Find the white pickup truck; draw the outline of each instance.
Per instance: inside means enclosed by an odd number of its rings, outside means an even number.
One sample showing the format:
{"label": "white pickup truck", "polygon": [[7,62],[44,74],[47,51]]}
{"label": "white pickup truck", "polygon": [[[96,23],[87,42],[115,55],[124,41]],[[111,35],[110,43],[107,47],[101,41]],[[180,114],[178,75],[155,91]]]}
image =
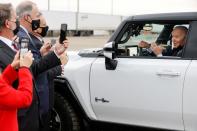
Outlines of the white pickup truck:
{"label": "white pickup truck", "polygon": [[[97,130],[101,131],[106,130],[110,131],[112,130],[127,131],[140,129],[147,130],[168,130],[191,131],[197,131],[197,12],[190,12],[188,13],[180,13],[158,14],[143,15],[131,16],[120,24],[103,49],[84,50],[77,52],[72,52],[68,53],[69,57],[69,61],[64,70],[64,76],[55,80],[55,103],[51,127],[55,130],[64,131],[89,131]],[[182,25],[188,28],[187,40],[182,50],[182,56],[167,56],[159,57],[148,55],[147,49],[139,48],[137,44],[141,41],[154,42],[158,44],[162,44],[163,47],[172,46],[171,35],[173,28],[178,25]]]}

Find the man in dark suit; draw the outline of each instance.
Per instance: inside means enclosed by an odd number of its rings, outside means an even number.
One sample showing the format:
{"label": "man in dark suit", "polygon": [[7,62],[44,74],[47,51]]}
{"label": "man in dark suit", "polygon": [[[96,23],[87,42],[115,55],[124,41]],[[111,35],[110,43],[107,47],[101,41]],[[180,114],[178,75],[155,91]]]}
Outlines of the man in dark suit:
{"label": "man in dark suit", "polygon": [[150,44],[144,41],[142,41],[139,43],[139,47],[146,48],[150,48],[152,52],[152,55],[161,56],[177,56],[181,57],[182,55],[182,50],[186,42],[186,38],[188,30],[185,26],[176,26],[173,30],[171,34],[172,36],[172,45],[170,45],[165,48],[156,44],[157,43]]}
{"label": "man in dark suit", "polygon": [[[61,66],[58,66],[46,72],[44,72],[37,77],[36,80],[36,84],[38,88],[38,93],[40,100],[40,104],[41,124],[41,131],[48,131],[49,129],[50,112],[51,112],[53,105],[54,93],[53,84],[53,78],[57,76],[57,75],[61,75],[62,70]],[[44,43],[43,37],[45,37],[47,33],[48,29],[48,26],[46,25],[46,21],[43,15],[42,14],[39,16],[39,20],[40,22],[38,28],[39,29],[28,29],[33,27],[28,27],[23,23],[25,22],[21,22],[21,27],[22,25],[25,29],[27,28],[29,32],[28,33],[28,34],[30,37],[33,45],[29,47],[30,51],[31,49],[35,59],[35,60],[39,59],[43,56],[50,52],[51,46],[49,43]],[[25,13],[25,8],[26,10],[28,5],[26,2],[26,6],[22,6],[25,5],[22,2],[22,5],[20,3],[19,7],[24,11],[18,11],[21,12],[18,16],[22,16],[23,13]],[[21,21],[26,17],[19,17]],[[19,34],[21,32],[21,34],[25,32],[20,31],[19,30]],[[49,75],[49,74],[53,74],[54,75]]]}
{"label": "man in dark suit", "polygon": [[[46,34],[48,30],[46,26],[47,25],[42,25],[44,27],[41,27],[41,22],[44,22],[45,20],[43,16],[40,12],[35,3],[28,1],[26,1],[19,4],[16,9],[21,25],[18,35],[20,37],[24,36],[28,36],[30,39],[30,43],[28,47],[32,52],[35,59],[35,61],[41,59],[45,54],[49,52],[50,46],[49,44],[42,46],[41,51],[40,50],[39,46],[44,44],[43,43],[43,38]],[[43,130],[47,130],[49,111],[52,107],[53,101],[53,89],[51,86],[53,85],[53,81],[52,79],[48,80],[48,78],[47,73],[50,72],[54,74],[55,75],[60,75],[62,70],[60,66],[52,69],[46,72],[44,72],[35,78],[36,85],[38,90],[38,94],[40,99],[40,129]],[[36,32],[39,31],[42,30],[42,32],[38,33]]]}
{"label": "man in dark suit", "polygon": [[[18,28],[19,30],[19,25],[16,19],[16,14],[11,4],[0,4],[0,67],[3,71],[7,65],[11,63],[16,53],[16,49],[12,40],[15,34],[17,34]],[[37,88],[34,82],[33,95],[33,100],[31,106],[28,108],[20,110],[20,113],[18,114],[19,128],[22,131],[38,131],[39,129],[39,97],[37,92]],[[49,53],[45,56],[38,60],[33,62],[31,69],[33,76],[36,77],[41,73],[47,71],[47,70],[52,68],[61,64],[61,62],[58,57],[65,51],[68,45],[68,43],[64,43],[63,45],[57,45],[55,49],[55,51]],[[17,82],[12,86],[17,87]]]}
{"label": "man in dark suit", "polygon": [[[40,104],[40,108],[42,117],[42,126],[40,128],[41,130],[39,131],[49,131],[49,125],[51,112],[53,107],[54,99],[54,84],[53,79],[57,76],[61,75],[62,71],[62,70],[61,66],[57,66],[51,69],[46,72],[45,72],[38,76],[36,80],[39,89],[41,87],[40,92],[43,97],[43,99],[41,98],[42,99]],[[44,49],[45,51],[46,47],[42,48],[40,47],[47,46],[48,46],[48,43],[42,43],[42,38],[38,35],[33,34],[29,34],[36,46],[38,51]],[[44,51],[45,54],[41,53],[43,55],[41,56],[46,55],[46,53],[48,52]],[[47,108],[44,107],[48,106],[47,107]],[[63,64],[62,61],[61,63]],[[42,87],[44,88],[41,88]]]}

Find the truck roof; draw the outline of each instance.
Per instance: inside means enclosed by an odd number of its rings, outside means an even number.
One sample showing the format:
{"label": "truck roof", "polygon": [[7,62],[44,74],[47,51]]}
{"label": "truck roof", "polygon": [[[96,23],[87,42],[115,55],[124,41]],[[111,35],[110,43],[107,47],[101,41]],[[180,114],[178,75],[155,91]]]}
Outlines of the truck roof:
{"label": "truck roof", "polygon": [[178,20],[179,21],[192,21],[197,20],[197,12],[180,12],[176,13],[165,13],[151,14],[139,15],[131,16],[126,20],[131,21],[163,21],[161,20],[166,21],[174,21]]}

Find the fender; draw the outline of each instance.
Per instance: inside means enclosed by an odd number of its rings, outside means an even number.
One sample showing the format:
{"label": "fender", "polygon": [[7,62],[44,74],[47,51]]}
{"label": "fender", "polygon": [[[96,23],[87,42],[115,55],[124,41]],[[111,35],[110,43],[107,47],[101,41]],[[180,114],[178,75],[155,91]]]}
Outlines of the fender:
{"label": "fender", "polygon": [[54,88],[55,92],[56,92],[60,93],[63,97],[67,99],[74,108],[75,110],[76,108],[76,112],[80,117],[80,118],[88,122],[91,121],[90,119],[83,108],[74,92],[72,89],[71,85],[70,84],[66,78],[64,77],[58,77],[54,79]]}

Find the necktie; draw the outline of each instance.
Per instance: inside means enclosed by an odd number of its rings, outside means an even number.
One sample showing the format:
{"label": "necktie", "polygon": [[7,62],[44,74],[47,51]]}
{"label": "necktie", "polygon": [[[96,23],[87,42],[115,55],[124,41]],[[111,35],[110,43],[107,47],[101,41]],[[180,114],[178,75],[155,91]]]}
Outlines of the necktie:
{"label": "necktie", "polygon": [[17,51],[19,50],[17,44],[18,43],[13,42],[12,44],[13,48]]}

